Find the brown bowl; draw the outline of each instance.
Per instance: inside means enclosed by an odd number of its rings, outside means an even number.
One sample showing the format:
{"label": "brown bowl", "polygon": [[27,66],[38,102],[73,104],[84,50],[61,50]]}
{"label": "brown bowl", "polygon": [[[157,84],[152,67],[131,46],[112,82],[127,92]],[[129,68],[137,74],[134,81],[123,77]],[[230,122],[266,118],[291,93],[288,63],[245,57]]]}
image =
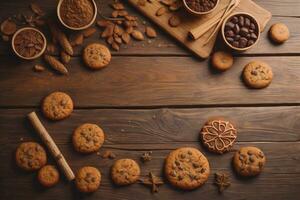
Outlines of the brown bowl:
{"label": "brown bowl", "polygon": [[[19,57],[26,60],[31,60],[35,59],[39,57],[45,52],[47,44],[47,42],[46,38],[42,32],[35,28],[29,27],[25,27],[23,28],[22,28],[15,32],[12,38],[11,42],[12,48],[15,54]],[[23,31],[25,30],[33,30],[39,33],[42,37],[44,41],[44,44],[41,51],[39,53],[32,57],[26,57],[21,55],[16,49],[14,43],[15,45],[15,39],[17,35]]]}
{"label": "brown bowl", "polygon": [[[251,48],[257,44],[259,40],[260,36],[260,26],[258,20],[252,15],[248,13],[244,12],[236,12],[227,17],[223,22],[221,31],[223,39],[227,46],[228,46],[232,49],[238,51],[245,51]],[[246,16],[252,19],[255,24],[255,25],[257,29],[257,38],[253,44],[249,46],[243,48],[239,48],[234,46],[227,41],[225,34],[225,26],[228,21],[233,17],[236,16],[241,16],[239,15]]]}
{"label": "brown bowl", "polygon": [[94,9],[94,15],[92,19],[89,23],[89,24],[86,25],[81,27],[72,27],[68,25],[63,21],[61,17],[60,10],[61,5],[64,0],[59,0],[59,2],[57,6],[57,15],[59,20],[63,25],[64,26],[69,29],[72,30],[73,30],[77,31],[86,29],[92,25],[95,21],[96,19],[98,10],[97,9],[97,5],[95,1],[96,0],[89,0],[93,3]]}
{"label": "brown bowl", "polygon": [[187,5],[186,0],[183,0],[183,3],[184,7],[186,10],[187,11],[191,14],[195,16],[200,16],[205,15],[211,13],[216,9],[218,5],[220,0],[217,0],[216,4],[215,5],[211,10],[204,12],[198,12],[192,9]]}

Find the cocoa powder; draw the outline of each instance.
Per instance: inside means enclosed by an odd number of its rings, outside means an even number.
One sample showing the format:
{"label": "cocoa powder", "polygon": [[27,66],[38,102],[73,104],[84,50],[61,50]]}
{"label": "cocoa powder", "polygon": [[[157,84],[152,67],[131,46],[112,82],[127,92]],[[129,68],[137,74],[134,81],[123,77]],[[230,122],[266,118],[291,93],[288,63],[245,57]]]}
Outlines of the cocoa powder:
{"label": "cocoa powder", "polygon": [[32,30],[24,30],[22,31],[16,35],[14,42],[14,45],[15,49],[21,56],[29,58],[33,57],[40,53],[42,50],[45,42],[42,36],[39,32]]}
{"label": "cocoa powder", "polygon": [[89,24],[92,20],[95,12],[93,4],[90,0],[63,0],[63,1],[60,8],[60,15],[64,23],[69,26],[74,28],[78,28],[83,27]]}

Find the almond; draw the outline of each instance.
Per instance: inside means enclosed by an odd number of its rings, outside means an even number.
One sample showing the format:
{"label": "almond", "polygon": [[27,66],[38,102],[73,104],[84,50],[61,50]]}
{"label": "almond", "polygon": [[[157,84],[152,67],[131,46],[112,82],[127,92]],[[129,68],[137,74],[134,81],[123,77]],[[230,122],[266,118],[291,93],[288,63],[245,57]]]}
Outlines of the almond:
{"label": "almond", "polygon": [[91,28],[88,28],[82,31],[83,36],[86,38],[92,36],[97,30],[93,27],[89,27]]}
{"label": "almond", "polygon": [[119,51],[120,47],[119,46],[116,42],[113,42],[111,47],[115,50],[118,51]]}
{"label": "almond", "polygon": [[102,38],[106,38],[113,35],[114,27],[115,26],[111,24],[109,25],[108,25],[102,33],[101,36]]}
{"label": "almond", "polygon": [[122,34],[122,39],[126,45],[127,44],[130,42],[131,38],[129,33],[125,32]]}
{"label": "almond", "polygon": [[147,37],[152,38],[158,37],[157,36],[157,34],[155,30],[151,27],[147,26],[145,29],[145,30]]}
{"label": "almond", "polygon": [[144,35],[142,34],[143,33],[137,30],[133,30],[133,33],[132,31],[131,36],[135,39],[140,41],[144,40]]}
{"label": "almond", "polygon": [[164,7],[160,7],[156,12],[156,16],[160,16],[164,15],[167,11],[168,10]]}

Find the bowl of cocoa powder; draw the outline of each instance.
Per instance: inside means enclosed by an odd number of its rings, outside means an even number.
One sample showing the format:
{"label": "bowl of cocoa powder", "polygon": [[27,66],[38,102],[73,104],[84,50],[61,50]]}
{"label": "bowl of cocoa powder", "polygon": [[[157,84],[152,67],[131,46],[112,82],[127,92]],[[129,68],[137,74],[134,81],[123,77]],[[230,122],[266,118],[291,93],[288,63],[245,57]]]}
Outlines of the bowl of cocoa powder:
{"label": "bowl of cocoa powder", "polygon": [[74,30],[83,30],[87,28],[93,24],[96,18],[97,14],[97,6],[94,0],[60,0],[57,7],[57,13],[59,20],[63,25],[69,29]]}
{"label": "bowl of cocoa powder", "polygon": [[22,28],[15,32],[15,33],[12,38],[12,48],[15,54],[19,57],[26,60],[32,60],[37,58],[41,56],[44,52],[46,48],[47,44],[46,39],[43,33],[37,29],[36,28],[28,27],[24,27],[26,28]]}
{"label": "bowl of cocoa powder", "polygon": [[199,16],[211,13],[212,12],[216,9],[219,3],[219,0],[183,0],[183,3],[186,10],[193,15],[198,16]]}
{"label": "bowl of cocoa powder", "polygon": [[247,50],[251,48],[258,43],[258,41],[260,37],[260,27],[259,23],[256,18],[252,15],[248,13],[242,12],[237,12],[239,13],[234,13],[229,16],[224,20],[221,31],[223,39],[228,46],[232,49],[238,51],[243,51]]}

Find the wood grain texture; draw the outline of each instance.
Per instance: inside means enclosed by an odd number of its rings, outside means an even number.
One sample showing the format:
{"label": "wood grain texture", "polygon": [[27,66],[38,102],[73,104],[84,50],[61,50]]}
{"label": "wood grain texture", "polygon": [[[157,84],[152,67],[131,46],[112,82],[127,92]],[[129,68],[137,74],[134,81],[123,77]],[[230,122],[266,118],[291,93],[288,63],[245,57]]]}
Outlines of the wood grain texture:
{"label": "wood grain texture", "polygon": [[[113,57],[110,66],[100,71],[95,72],[89,70],[77,59],[73,59],[68,66],[70,72],[70,76],[51,75],[49,70],[43,73],[36,73],[31,70],[35,62],[20,62],[14,59],[8,58],[2,58],[0,61],[0,93],[2,97],[0,100],[0,106],[39,106],[41,99],[52,91],[59,90],[69,93],[74,100],[75,107],[97,107],[150,106],[168,106],[172,105],[177,106],[184,105],[189,106],[238,105],[261,104],[265,105],[272,104],[296,104],[300,103],[298,92],[300,88],[299,84],[300,78],[300,58],[296,57],[266,57],[236,58],[233,68],[226,72],[221,74],[214,71],[209,67],[208,61],[202,62],[198,60],[184,57]],[[273,67],[274,77],[272,84],[268,88],[261,90],[254,90],[246,88],[241,79],[241,73],[245,64],[253,60],[261,60],[267,62]]]}
{"label": "wood grain texture", "polygon": [[[1,133],[0,144],[0,159],[7,161],[0,166],[0,171],[5,173],[0,173],[0,192],[4,199],[80,199],[84,197],[90,199],[171,199],[188,199],[201,197],[201,199],[271,199],[292,199],[300,194],[298,189],[299,185],[300,169],[296,166],[300,164],[299,152],[300,148],[299,138],[300,134],[298,123],[300,116],[294,117],[294,113],[299,113],[300,107],[280,107],[276,108],[263,108],[189,109],[122,110],[111,110],[107,109],[93,110],[76,110],[70,118],[57,123],[50,122],[42,118],[43,122],[70,164],[74,171],[85,165],[91,165],[100,168],[103,176],[101,188],[91,196],[83,196],[76,192],[73,185],[64,179],[54,188],[47,190],[37,184],[35,173],[25,173],[16,168],[13,158],[14,151],[22,137],[24,141],[40,141],[25,117],[31,110],[27,109],[20,109],[2,110],[0,114],[0,129],[5,131]],[[147,187],[137,184],[127,187],[117,187],[112,184],[109,177],[109,169],[114,161],[102,159],[95,154],[85,156],[74,152],[71,142],[71,134],[75,127],[84,122],[99,123],[106,133],[106,140],[101,151],[112,150],[120,158],[128,157],[139,161],[142,169],[142,175],[146,176],[150,170],[157,175],[163,177],[162,170],[165,158],[171,150],[184,146],[190,146],[200,149],[209,158],[212,172],[206,185],[192,192],[184,192],[174,189],[168,184],[161,186],[159,194],[152,195]],[[251,179],[243,179],[235,175],[231,168],[231,160],[233,153],[228,153],[222,156],[207,152],[199,142],[198,133],[200,128],[207,118],[217,115],[228,115],[237,125],[239,129],[238,141],[234,148],[250,145],[259,147],[264,151],[267,157],[267,163],[264,172],[258,177]],[[213,184],[213,173],[219,171],[227,171],[231,174],[232,186],[222,195],[218,195],[216,188]],[[153,160],[143,165],[139,160],[142,152],[153,150]],[[11,192],[10,188],[19,191],[27,192]],[[275,142],[278,140],[284,140],[287,142]],[[51,157],[49,163],[55,163]]]}

